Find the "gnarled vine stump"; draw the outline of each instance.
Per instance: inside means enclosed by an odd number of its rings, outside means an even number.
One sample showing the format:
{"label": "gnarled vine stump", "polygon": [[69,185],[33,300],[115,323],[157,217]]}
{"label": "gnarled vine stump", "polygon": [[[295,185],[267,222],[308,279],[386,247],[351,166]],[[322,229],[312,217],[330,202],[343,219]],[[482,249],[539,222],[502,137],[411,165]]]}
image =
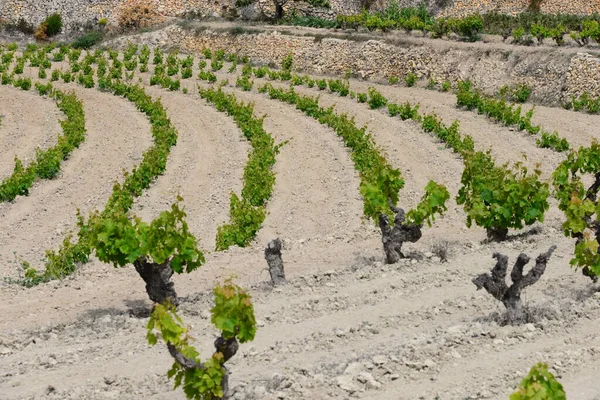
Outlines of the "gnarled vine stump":
{"label": "gnarled vine stump", "polygon": [[508,236],[508,229],[506,228],[487,228],[486,231],[487,240],[490,242],[501,242],[506,240]]}
{"label": "gnarled vine stump", "polygon": [[394,206],[390,204],[390,207],[395,214],[394,222],[394,226],[392,227],[388,216],[384,214],[379,214],[379,225],[381,230],[383,246],[386,257],[386,262],[389,264],[397,263],[400,259],[405,257],[401,250],[403,243],[408,242],[414,243],[422,237],[422,225],[410,224],[405,223],[405,213],[403,209]]}
{"label": "gnarled vine stump", "polygon": [[532,285],[538,281],[545,271],[547,263],[557,246],[552,246],[548,251],[539,255],[536,259],[536,264],[525,276],[523,273],[523,268],[530,260],[529,256],[523,253],[519,255],[514,265],[510,275],[512,283],[511,287],[506,284],[506,277],[508,265],[508,257],[499,253],[494,253],[493,256],[497,261],[490,274],[486,273],[478,276],[472,280],[478,290],[483,288],[498,300],[502,302],[507,311],[507,323],[513,325],[525,322],[526,316],[522,306],[521,295],[522,290],[526,287]]}
{"label": "gnarled vine stump", "polygon": [[174,288],[174,284],[170,279],[174,273],[170,265],[170,260],[168,260],[162,264],[148,262],[145,257],[142,257],[134,262],[135,269],[142,278],[146,284],[146,290],[150,298],[153,302],[163,304],[168,298],[172,304],[176,306],[180,303]]}
{"label": "gnarled vine stump", "polygon": [[[224,364],[238,352],[239,344],[236,338],[225,339],[221,336],[214,341],[216,352],[220,352],[223,356],[221,367],[223,368],[224,372],[223,378],[221,384],[223,391],[223,396],[222,398],[211,396],[210,399],[213,400],[221,399],[226,400],[231,398],[229,394],[229,372],[227,368]],[[181,353],[177,349],[173,344],[167,343],[168,350],[177,363],[187,370],[194,369],[205,369],[204,365],[186,357]]]}
{"label": "gnarled vine stump", "polygon": [[268,264],[268,267],[272,283],[275,286],[288,284],[285,276],[284,267],[281,250],[282,250],[282,241],[278,238],[269,242],[268,246],[265,249],[265,258]]}

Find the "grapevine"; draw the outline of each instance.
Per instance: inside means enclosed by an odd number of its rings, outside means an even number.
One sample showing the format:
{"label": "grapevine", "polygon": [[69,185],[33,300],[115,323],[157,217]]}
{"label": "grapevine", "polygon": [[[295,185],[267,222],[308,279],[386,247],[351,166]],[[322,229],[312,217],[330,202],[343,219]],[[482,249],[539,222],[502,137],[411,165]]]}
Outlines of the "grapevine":
{"label": "grapevine", "polygon": [[[589,148],[582,147],[576,151],[572,151],[553,173],[553,182],[556,196],[559,201],[559,207],[567,219],[562,226],[565,235],[576,239],[574,256],[569,263],[576,268],[582,268],[582,273],[596,282],[600,273],[599,235],[600,231],[600,210],[598,200],[598,191],[600,187],[600,145],[595,140]],[[585,176],[593,176],[592,184],[586,189],[584,183]]]}

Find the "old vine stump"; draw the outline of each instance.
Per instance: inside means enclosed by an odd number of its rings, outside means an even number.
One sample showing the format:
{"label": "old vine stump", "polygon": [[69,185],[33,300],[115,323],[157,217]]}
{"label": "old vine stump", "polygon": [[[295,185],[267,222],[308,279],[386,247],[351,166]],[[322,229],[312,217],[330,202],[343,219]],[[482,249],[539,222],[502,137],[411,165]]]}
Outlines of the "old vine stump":
{"label": "old vine stump", "polygon": [[404,242],[417,242],[422,236],[422,225],[410,224],[405,224],[405,213],[403,209],[394,206],[390,204],[390,207],[395,214],[394,222],[394,226],[392,227],[388,216],[384,214],[379,214],[379,225],[381,230],[383,246],[386,257],[386,262],[389,264],[397,263],[400,259],[405,257],[401,250],[402,246]]}
{"label": "old vine stump", "polygon": [[265,249],[265,258],[267,262],[272,284],[275,286],[287,284],[287,281],[285,277],[284,267],[281,250],[282,250],[282,241],[278,238],[269,242],[268,246]]}
{"label": "old vine stump", "polygon": [[170,260],[168,260],[162,264],[148,262],[146,258],[142,257],[134,262],[135,269],[142,278],[146,284],[146,290],[151,300],[156,303],[164,303],[168,298],[173,305],[177,306],[180,303],[174,288],[174,284],[170,279],[174,273],[170,265]]}
{"label": "old vine stump", "polygon": [[506,320],[507,324],[513,325],[526,322],[526,315],[523,309],[521,298],[521,293],[524,288],[537,282],[541,277],[545,271],[547,263],[557,246],[552,246],[548,251],[539,255],[536,259],[536,264],[525,276],[523,273],[523,268],[530,260],[529,256],[523,253],[519,255],[514,265],[510,275],[512,283],[511,287],[506,284],[506,277],[508,265],[508,257],[499,253],[494,253],[493,256],[497,261],[490,274],[486,273],[478,276],[472,280],[478,290],[483,288],[498,300],[502,302],[507,311]]}

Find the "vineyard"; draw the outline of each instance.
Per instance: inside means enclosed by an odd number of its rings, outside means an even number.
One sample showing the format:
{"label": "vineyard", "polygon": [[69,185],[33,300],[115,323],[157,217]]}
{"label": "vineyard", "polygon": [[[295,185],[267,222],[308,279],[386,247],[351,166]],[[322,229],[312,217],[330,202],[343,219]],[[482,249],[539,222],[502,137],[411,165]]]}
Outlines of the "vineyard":
{"label": "vineyard", "polygon": [[[198,56],[130,43],[125,49],[82,49],[65,45],[0,44],[0,251],[2,318],[0,325],[0,399],[220,399],[565,399],[587,399],[600,396],[595,374],[600,364],[599,225],[600,155],[595,100],[584,96],[563,109],[528,104],[529,86],[505,87],[493,96],[476,89],[471,82],[421,82],[412,74],[376,84],[347,77],[307,75],[296,70],[292,53],[275,66],[260,65],[247,57],[207,48]],[[368,24],[370,15],[337,22]]]}

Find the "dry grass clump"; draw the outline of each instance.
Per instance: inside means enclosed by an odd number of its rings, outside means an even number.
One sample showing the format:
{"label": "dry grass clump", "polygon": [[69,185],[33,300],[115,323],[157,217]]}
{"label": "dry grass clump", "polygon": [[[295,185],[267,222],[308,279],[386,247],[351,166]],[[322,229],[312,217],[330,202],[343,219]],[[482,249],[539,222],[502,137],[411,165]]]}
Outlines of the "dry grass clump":
{"label": "dry grass clump", "polygon": [[127,0],[121,5],[118,17],[118,23],[121,28],[126,29],[137,29],[149,27],[157,24],[163,21],[164,18],[157,12],[157,4],[152,0]]}

